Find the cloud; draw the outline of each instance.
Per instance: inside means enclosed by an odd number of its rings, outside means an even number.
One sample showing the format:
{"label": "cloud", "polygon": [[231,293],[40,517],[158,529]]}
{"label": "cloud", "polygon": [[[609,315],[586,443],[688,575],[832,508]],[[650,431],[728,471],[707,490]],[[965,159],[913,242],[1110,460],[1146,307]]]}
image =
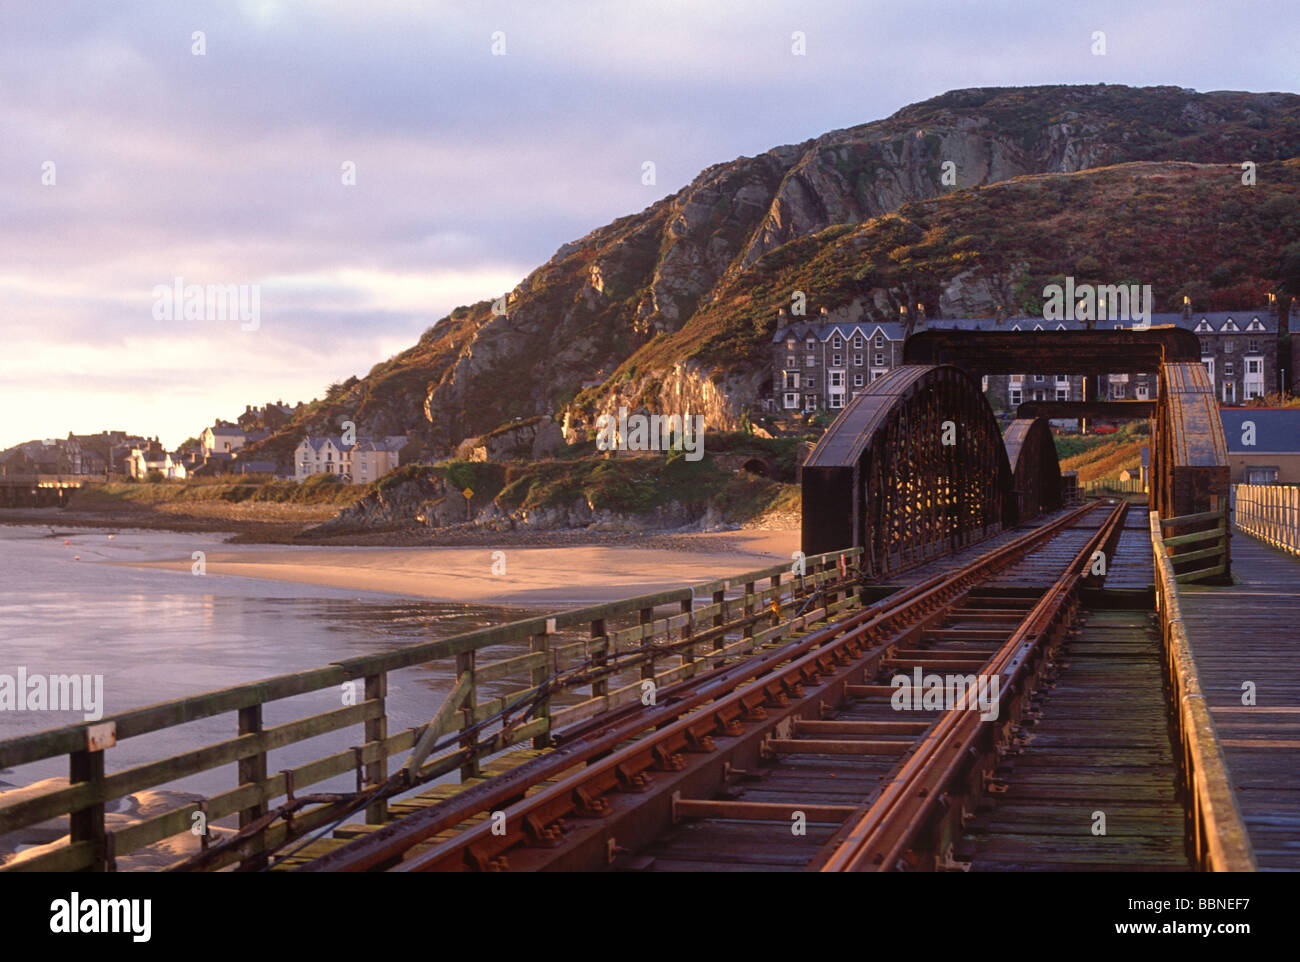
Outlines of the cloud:
{"label": "cloud", "polygon": [[[562,245],[681,188],[707,166],[889,115],[909,103],[958,87],[1062,82],[1169,83],[1203,89],[1294,89],[1287,33],[1258,26],[1287,20],[1281,2],[1238,3],[1184,14],[1180,3],[1085,2],[1058,6],[996,0],[987,3],[719,2],[447,2],[253,0],[120,5],[84,2],[0,7],[0,254],[0,332],[9,347],[0,362],[1,444],[108,425],[181,438],[266,396],[303,398],[402,349],[451,308],[508,290]],[[178,274],[195,283],[257,283],[264,288],[264,326],[255,339],[204,325],[159,327],[148,312],[151,289]],[[1092,31],[1107,32],[1108,56],[1091,56]],[[644,160],[656,162],[658,185],[640,183]],[[807,56],[791,55],[791,34],[806,36]],[[56,163],[57,184],[40,182],[45,161]],[[342,184],[343,163],[356,163],[356,186]],[[206,55],[191,53],[195,30],[205,33]],[[505,34],[506,56],[491,52],[496,31]]]}

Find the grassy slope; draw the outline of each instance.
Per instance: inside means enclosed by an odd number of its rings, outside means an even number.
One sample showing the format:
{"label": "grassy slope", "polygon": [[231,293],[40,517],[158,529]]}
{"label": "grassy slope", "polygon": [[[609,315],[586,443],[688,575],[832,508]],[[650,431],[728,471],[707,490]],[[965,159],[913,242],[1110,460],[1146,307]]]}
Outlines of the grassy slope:
{"label": "grassy slope", "polygon": [[1123,426],[1116,434],[1080,436],[1059,436],[1055,439],[1062,471],[1076,470],[1080,482],[1104,479],[1117,479],[1122,470],[1129,469],[1136,472],[1140,466],[1140,448],[1150,442],[1144,422],[1134,422]]}
{"label": "grassy slope", "polygon": [[[1282,248],[1300,232],[1300,160],[1260,164],[1258,186],[1243,187],[1239,166],[1144,162],[1063,174],[1035,175],[901,207],[897,212],[859,225],[840,225],[783,245],[722,286],[716,299],[676,333],[656,338],[618,369],[614,378],[630,378],[663,369],[688,356],[724,369],[746,362],[766,363],[766,348],[775,329],[775,307],[789,305],[789,291],[805,291],[810,318],[823,306],[834,309],[876,288],[898,303],[919,299],[935,304],[938,289],[966,270],[1014,279],[1018,303],[1007,306],[1017,312],[1041,314],[1041,288],[1072,274],[1078,283],[1151,283],[1159,311],[1178,310],[1186,293],[1198,310],[1229,309],[1259,303],[1272,283],[1266,279]],[[878,311],[878,320],[895,319],[897,310]]]}

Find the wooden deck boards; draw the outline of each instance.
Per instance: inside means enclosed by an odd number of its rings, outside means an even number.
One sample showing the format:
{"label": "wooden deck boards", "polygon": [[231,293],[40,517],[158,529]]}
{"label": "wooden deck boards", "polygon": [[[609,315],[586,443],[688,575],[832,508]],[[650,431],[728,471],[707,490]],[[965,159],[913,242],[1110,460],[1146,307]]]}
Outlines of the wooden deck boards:
{"label": "wooden deck boards", "polygon": [[[1238,803],[1261,870],[1300,870],[1300,560],[1267,546],[1235,529],[1232,542],[1232,567],[1236,585],[1219,587],[1186,585],[1179,589],[1183,617],[1205,696],[1212,713]],[[1255,685],[1255,705],[1243,705],[1243,685],[1248,681]]]}
{"label": "wooden deck boards", "polygon": [[[1185,849],[1184,810],[1178,790],[1178,774],[1165,708],[1160,640],[1147,613],[1133,611],[1092,611],[1087,614],[1080,634],[1063,645],[1057,658],[1058,677],[1033,698],[1042,716],[1028,723],[1022,753],[1009,755],[999,772],[1006,789],[986,797],[962,844],[973,871],[1188,871],[1190,866]],[[1092,834],[1100,811],[1105,817],[1105,835]]]}

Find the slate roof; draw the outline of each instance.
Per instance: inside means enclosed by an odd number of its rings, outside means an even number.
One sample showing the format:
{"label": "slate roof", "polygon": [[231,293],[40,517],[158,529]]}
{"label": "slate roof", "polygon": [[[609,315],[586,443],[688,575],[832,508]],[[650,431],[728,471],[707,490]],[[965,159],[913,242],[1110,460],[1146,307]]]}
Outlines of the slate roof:
{"label": "slate roof", "polygon": [[[889,340],[903,340],[905,327],[900,321],[814,322],[796,323],[779,328],[771,339],[773,344],[780,344],[792,335],[797,340],[803,340],[811,334],[820,341],[828,341],[837,330],[846,339],[858,332],[870,337],[878,327]],[[979,330],[983,331],[1012,330],[1032,331],[1039,327],[1043,330],[1087,330],[1087,322],[1076,320],[1047,321],[1039,317],[1008,317],[999,324],[995,318],[947,318],[928,320],[916,327],[916,331],[931,330]],[[1174,325],[1194,330],[1204,321],[1208,322],[1214,333],[1221,333],[1231,319],[1238,328],[1237,333],[1246,334],[1248,325],[1257,319],[1263,327],[1263,333],[1277,333],[1277,318],[1264,309],[1251,311],[1195,312],[1188,319],[1180,313],[1152,313],[1150,320],[1151,326]],[[1097,329],[1113,328],[1119,321],[1096,321]],[[1120,325],[1127,328],[1132,325],[1126,321]]]}

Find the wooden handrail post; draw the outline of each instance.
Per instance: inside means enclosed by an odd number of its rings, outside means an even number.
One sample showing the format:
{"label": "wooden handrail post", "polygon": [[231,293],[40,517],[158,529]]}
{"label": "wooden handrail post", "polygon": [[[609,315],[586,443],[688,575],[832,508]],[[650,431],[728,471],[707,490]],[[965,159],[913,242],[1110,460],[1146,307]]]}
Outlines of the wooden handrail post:
{"label": "wooden handrail post", "polygon": [[[714,591],[712,595],[712,602],[719,608],[713,618],[713,628],[720,628],[725,624],[727,615],[726,592],[725,587]],[[715,637],[713,643],[713,651],[721,651],[725,646],[725,635],[720,631]],[[716,666],[716,661],[710,661],[710,667]]]}
{"label": "wooden handrail post", "polygon": [[[597,652],[593,659],[595,667],[602,667],[607,663],[608,647],[608,639],[606,633],[606,622],[604,618],[596,618],[591,621],[590,635],[592,639],[601,638]],[[593,681],[591,688],[591,694],[593,698],[606,696],[608,692],[608,677],[602,677]]]}
{"label": "wooden handrail post", "polygon": [[[102,872],[109,870],[107,838],[105,826],[105,804],[101,801],[88,807],[69,813],[70,843],[89,842],[92,847],[89,871]],[[89,747],[69,754],[69,783],[90,783],[96,795],[100,796],[104,778],[104,754],[102,750],[93,751]]]}
{"label": "wooden handrail post", "polygon": [[[379,785],[387,779],[387,758],[383,744],[388,737],[386,708],[387,672],[365,676],[365,699],[380,701],[380,712],[378,717],[367,720],[364,726],[365,743],[374,744],[379,753],[377,759],[366,765],[365,775],[368,785]],[[366,824],[383,824],[387,819],[387,800],[380,798],[366,807]]]}
{"label": "wooden handrail post", "polygon": [[[456,654],[457,681],[463,676],[468,675],[470,680],[460,712],[462,718],[460,746],[471,752],[475,749],[476,737],[470,730],[475,723],[475,715],[478,701],[475,674],[476,651],[472,650]],[[460,768],[461,782],[481,776],[478,758],[470,757]]]}
{"label": "wooden handrail post", "polygon": [[[682,642],[690,642],[694,635],[693,606],[694,601],[693,596],[682,600],[679,607],[682,614],[687,615],[687,622],[682,626],[681,637]],[[684,644],[682,650],[680,661],[683,666],[690,666],[696,661],[696,655],[693,644]]]}
{"label": "wooden handrail post", "polygon": [[742,632],[742,638],[747,639],[752,639],[754,632],[753,622],[749,620],[754,614],[754,607],[752,597],[754,593],[756,582],[752,580],[744,583],[743,613],[747,622],[743,627]]}
{"label": "wooden handrail post", "polygon": [[[550,631],[554,630],[555,622],[553,618],[546,623],[546,630],[533,636],[530,640],[530,651],[543,655],[543,664],[533,668],[530,674],[530,684],[536,689],[545,684],[549,676]],[[532,738],[532,748],[541,749],[551,746],[551,737],[548,730]],[[548,694],[542,701],[535,714],[537,718],[549,720],[551,712],[551,699]]]}
{"label": "wooden handrail post", "polygon": [[[267,756],[264,750],[240,759],[238,763],[238,778],[241,785],[255,785],[260,788],[265,785],[267,776]],[[255,735],[261,740],[263,729],[263,706],[260,702],[238,710],[238,731],[240,735]],[[264,798],[239,812],[239,828],[245,828],[268,812],[268,802]],[[266,865],[266,856],[256,855],[241,860],[240,871],[258,871]],[[252,850],[261,849],[264,835],[259,833],[249,845]]]}
{"label": "wooden handrail post", "polygon": [[653,626],[654,614],[654,608],[640,608],[639,613],[639,622],[643,631],[640,644],[643,654],[647,656],[640,666],[640,676],[643,680],[648,679],[652,680],[655,676],[655,660],[653,650],[653,633],[645,634],[647,627]]}

